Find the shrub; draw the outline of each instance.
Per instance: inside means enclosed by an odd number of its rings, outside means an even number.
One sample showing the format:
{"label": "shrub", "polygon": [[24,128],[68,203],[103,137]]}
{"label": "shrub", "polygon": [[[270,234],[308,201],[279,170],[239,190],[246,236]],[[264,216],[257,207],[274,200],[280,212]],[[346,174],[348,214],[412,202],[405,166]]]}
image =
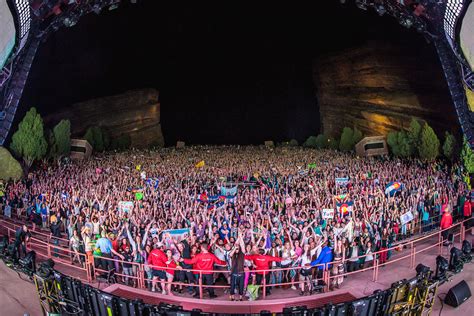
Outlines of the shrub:
{"label": "shrub", "polygon": [[337,150],[339,146],[339,142],[333,137],[329,137],[327,141],[327,148]]}
{"label": "shrub", "polygon": [[303,144],[304,147],[314,148],[318,148],[317,147],[318,138],[315,136],[309,136]]}
{"label": "shrub", "polygon": [[22,168],[20,164],[10,153],[6,148],[0,147],[0,180],[5,180],[7,181],[11,179],[16,181],[21,179],[23,172]]}
{"label": "shrub", "polygon": [[289,142],[289,146],[294,147],[298,146],[299,144],[297,140],[295,139],[291,139]]}

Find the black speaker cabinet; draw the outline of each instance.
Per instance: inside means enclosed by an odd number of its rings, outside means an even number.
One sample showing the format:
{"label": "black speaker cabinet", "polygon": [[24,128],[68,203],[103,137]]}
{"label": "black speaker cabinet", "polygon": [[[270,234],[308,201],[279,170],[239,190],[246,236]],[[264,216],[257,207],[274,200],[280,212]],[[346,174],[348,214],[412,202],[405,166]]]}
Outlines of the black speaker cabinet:
{"label": "black speaker cabinet", "polygon": [[455,307],[457,307],[463,303],[469,298],[471,297],[471,292],[469,287],[467,283],[463,280],[450,289],[447,294],[444,301],[445,304]]}

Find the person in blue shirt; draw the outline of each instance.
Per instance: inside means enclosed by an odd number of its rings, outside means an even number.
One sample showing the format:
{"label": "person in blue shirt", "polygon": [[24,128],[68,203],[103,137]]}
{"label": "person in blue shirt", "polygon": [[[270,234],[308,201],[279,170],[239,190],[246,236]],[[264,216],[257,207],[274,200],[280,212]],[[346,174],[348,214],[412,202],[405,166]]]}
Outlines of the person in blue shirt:
{"label": "person in blue shirt", "polygon": [[113,249],[112,243],[106,236],[106,235],[105,231],[102,231],[101,236],[96,242],[96,248],[100,248],[102,258],[99,258],[98,263],[102,268],[108,271],[113,269],[114,268],[114,264],[112,260],[109,260],[109,258],[112,259],[112,254],[114,254],[123,260],[124,257]]}
{"label": "person in blue shirt", "polygon": [[[315,267],[313,266],[319,265],[317,269],[318,269],[318,274],[325,269],[326,266],[324,264],[331,262],[332,262],[333,258],[333,253],[332,249],[328,246],[327,242],[325,242],[321,251],[317,259],[311,262],[309,266]],[[328,265],[328,270],[330,267],[330,265]]]}

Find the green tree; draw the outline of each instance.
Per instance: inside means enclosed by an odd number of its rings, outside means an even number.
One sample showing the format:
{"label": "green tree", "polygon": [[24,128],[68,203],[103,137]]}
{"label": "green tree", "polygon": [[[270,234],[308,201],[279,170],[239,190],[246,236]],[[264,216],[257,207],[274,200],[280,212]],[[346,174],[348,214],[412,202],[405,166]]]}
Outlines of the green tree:
{"label": "green tree", "polygon": [[448,159],[452,161],[454,160],[454,150],[456,146],[456,140],[454,136],[450,133],[446,131],[445,134],[445,138],[442,149],[443,151],[443,155]]}
{"label": "green tree", "polygon": [[397,136],[399,151],[399,156],[402,157],[409,157],[412,155],[413,149],[410,143],[410,141],[407,134],[404,130],[397,132]]}
{"label": "green tree", "polygon": [[316,148],[323,149],[328,147],[328,143],[329,137],[327,137],[323,134],[319,134],[316,138]]}
{"label": "green tree", "polygon": [[424,123],[421,133],[419,148],[418,149],[420,158],[427,160],[433,160],[437,158],[439,154],[440,142],[437,136],[432,128],[426,123]]}
{"label": "green tree", "polygon": [[348,151],[352,150],[354,145],[353,140],[354,133],[352,129],[349,127],[344,127],[342,132],[339,145],[339,149],[342,151]]}
{"label": "green tree", "polygon": [[327,147],[325,148],[334,149],[332,150],[337,150],[339,148],[339,144],[338,140],[333,137],[328,137],[327,142]]}
{"label": "green tree", "polygon": [[315,136],[309,136],[303,144],[304,147],[315,148],[317,147],[317,137]]}
{"label": "green tree", "polygon": [[294,147],[298,146],[299,145],[297,140],[295,139],[291,139],[289,142],[289,146]]}
{"label": "green tree", "polygon": [[61,157],[69,154],[70,150],[71,142],[71,125],[69,120],[62,120],[53,128],[52,135],[52,142],[50,151],[50,155],[55,158]]}
{"label": "green tree", "polygon": [[32,107],[26,114],[22,121],[21,121],[17,130],[12,137],[12,141],[10,147],[16,156],[21,157],[27,169],[30,168],[34,161],[41,159],[44,157],[47,151],[47,143],[44,134],[43,121],[39,113],[37,113],[36,108]]}
{"label": "green tree", "polygon": [[353,143],[353,147],[363,139],[363,135],[361,131],[355,127],[354,128],[353,133],[353,137],[352,141]]}
{"label": "green tree", "polygon": [[16,181],[21,179],[23,172],[22,168],[20,164],[10,153],[6,148],[0,146],[0,180],[9,180],[11,179]]}
{"label": "green tree", "polygon": [[96,126],[93,126],[88,128],[84,137],[91,145],[95,151],[101,152],[109,148],[110,144],[110,139],[108,134],[105,130],[100,127]]}
{"label": "green tree", "polygon": [[400,155],[400,151],[398,141],[398,132],[394,131],[390,131],[387,135],[387,144],[388,144],[392,154],[395,156],[399,156]]}
{"label": "green tree", "polygon": [[421,140],[421,137],[422,127],[419,122],[419,121],[412,117],[410,122],[410,126],[408,132],[407,131],[407,136],[410,148],[409,147],[410,153],[410,155],[415,155],[419,154],[419,148]]}
{"label": "green tree", "polygon": [[461,153],[461,159],[463,163],[465,171],[466,170],[469,174],[474,173],[474,154],[471,148],[470,147],[466,137],[464,137],[463,142],[463,147]]}

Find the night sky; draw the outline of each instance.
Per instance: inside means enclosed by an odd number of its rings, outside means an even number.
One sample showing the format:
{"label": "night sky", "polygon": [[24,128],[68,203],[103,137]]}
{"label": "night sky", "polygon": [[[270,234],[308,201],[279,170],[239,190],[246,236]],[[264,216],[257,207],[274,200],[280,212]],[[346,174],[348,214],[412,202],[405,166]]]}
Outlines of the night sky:
{"label": "night sky", "polygon": [[295,138],[300,141],[319,132],[319,115],[312,75],[312,63],[319,55],[351,47],[367,40],[380,38],[396,40],[400,38],[423,43],[423,38],[413,30],[405,30],[391,17],[380,17],[373,12],[359,10],[352,5],[344,7],[336,0],[320,0],[310,6],[289,5],[281,6],[272,3],[271,7],[231,6],[229,2],[207,7],[201,3],[179,7],[164,6],[160,1],[142,0],[138,5],[126,4],[116,10],[85,16],[75,27],[62,29],[50,37],[40,48],[27,83],[18,116],[22,116],[29,106],[36,106],[44,114],[76,102],[123,92],[131,89],[153,87],[160,91],[162,125],[166,143],[171,146],[177,139],[196,144],[257,144],[269,139],[280,141]]}

